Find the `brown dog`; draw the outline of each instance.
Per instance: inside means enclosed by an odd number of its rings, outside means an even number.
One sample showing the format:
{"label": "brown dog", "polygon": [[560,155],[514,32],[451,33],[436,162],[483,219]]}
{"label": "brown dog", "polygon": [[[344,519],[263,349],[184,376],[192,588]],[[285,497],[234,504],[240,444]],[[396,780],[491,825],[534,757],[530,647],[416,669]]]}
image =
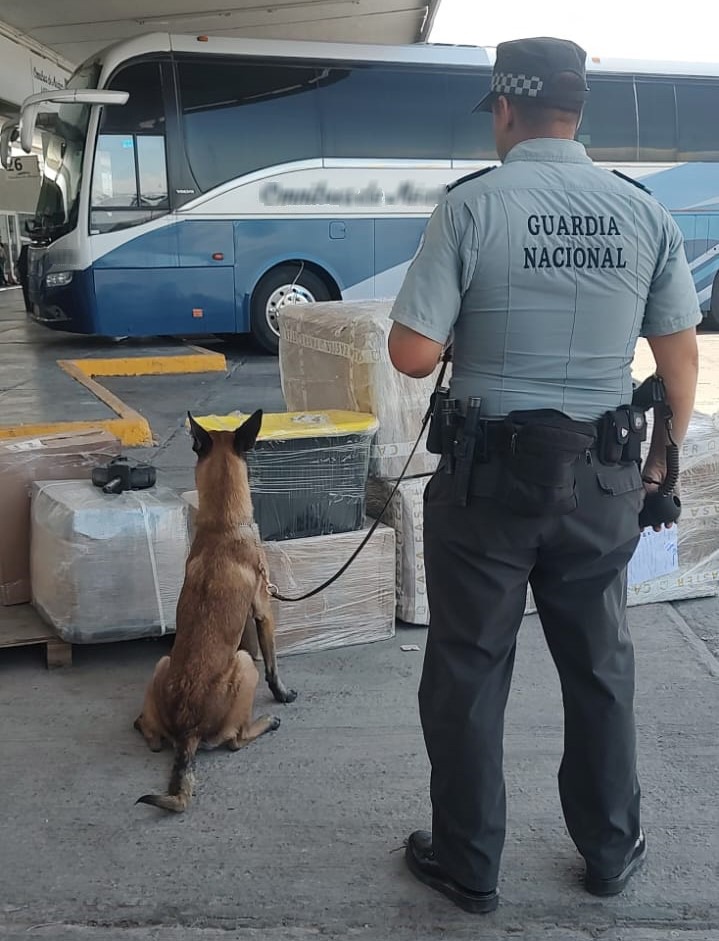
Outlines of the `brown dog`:
{"label": "brown dog", "polygon": [[167,795],[144,795],[138,801],[176,812],[184,812],[193,794],[193,759],[198,748],[225,745],[232,751],[243,747],[260,736],[279,727],[280,719],[269,714],[252,721],[253,704],[259,671],[247,651],[239,649],[247,620],[254,619],[269,686],[277,702],[293,702],[297,692],[286,689],[279,678],[264,556],[253,529],[253,513],[245,455],[254,445],[262,423],[262,411],[257,411],[234,432],[207,432],[189,415],[194,450],[199,456],[195,474],[199,498],[196,530],[177,607],[176,636],[171,654],[159,660],[145,696],[143,711],[134,723],[153,751],[159,751],[167,740],[173,745],[175,754]]}

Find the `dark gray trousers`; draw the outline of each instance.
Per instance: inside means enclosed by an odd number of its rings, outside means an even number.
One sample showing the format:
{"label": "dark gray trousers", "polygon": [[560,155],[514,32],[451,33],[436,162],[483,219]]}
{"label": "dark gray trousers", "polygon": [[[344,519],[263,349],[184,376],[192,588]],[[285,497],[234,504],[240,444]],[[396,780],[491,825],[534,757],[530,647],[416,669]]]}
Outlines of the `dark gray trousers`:
{"label": "dark gray trousers", "polygon": [[564,707],[564,753],[559,772],[559,791],[567,827],[578,849],[592,869],[609,878],[622,871],[639,833],[640,791],[636,773],[633,648],[626,621],[626,567],[639,539],[638,515],[644,494],[637,466],[606,467],[587,456],[576,467],[577,509],[562,517],[521,517],[492,497],[500,466],[497,461],[475,467],[468,507],[453,503],[454,478],[439,472],[430,480],[425,493],[425,561],[431,618],[419,695],[421,721],[432,769],[433,845],[440,866],[465,887],[486,892],[496,887],[505,834],[506,808],[503,763],[504,716],[528,581],[532,587],[545,636],[560,677]]}

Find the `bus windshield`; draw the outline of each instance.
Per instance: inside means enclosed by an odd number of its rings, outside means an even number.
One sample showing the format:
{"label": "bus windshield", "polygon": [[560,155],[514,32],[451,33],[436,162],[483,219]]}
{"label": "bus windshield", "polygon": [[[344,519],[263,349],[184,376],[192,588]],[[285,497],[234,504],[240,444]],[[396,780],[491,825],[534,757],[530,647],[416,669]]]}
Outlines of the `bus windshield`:
{"label": "bus windshield", "polygon": [[[35,240],[52,241],[74,228],[77,224],[82,168],[90,110],[88,105],[69,104],[60,106],[57,111],[39,116],[38,125],[42,135],[43,161],[43,176],[31,234]],[[80,67],[68,81],[67,88],[96,88],[100,70],[100,62],[94,61]]]}

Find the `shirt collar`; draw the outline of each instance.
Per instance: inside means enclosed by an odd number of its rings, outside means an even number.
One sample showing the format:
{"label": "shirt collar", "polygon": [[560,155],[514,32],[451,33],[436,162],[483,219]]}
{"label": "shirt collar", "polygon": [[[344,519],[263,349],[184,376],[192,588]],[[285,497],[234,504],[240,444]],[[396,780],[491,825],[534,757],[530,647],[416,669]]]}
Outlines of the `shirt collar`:
{"label": "shirt collar", "polygon": [[505,157],[505,163],[517,161],[538,161],[576,163],[591,163],[584,146],[579,141],[554,138],[538,138],[524,141],[515,145]]}

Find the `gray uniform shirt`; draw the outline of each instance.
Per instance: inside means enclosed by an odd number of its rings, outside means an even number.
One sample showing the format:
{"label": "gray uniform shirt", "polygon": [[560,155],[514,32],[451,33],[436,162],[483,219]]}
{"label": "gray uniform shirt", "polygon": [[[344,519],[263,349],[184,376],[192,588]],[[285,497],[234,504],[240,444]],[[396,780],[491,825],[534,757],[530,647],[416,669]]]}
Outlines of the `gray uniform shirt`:
{"label": "gray uniform shirt", "polygon": [[577,420],[595,420],[605,411],[632,400],[631,365],[638,336],[668,335],[698,324],[701,315],[679,228],[666,210],[644,190],[593,164],[580,142],[541,138],[515,145],[499,168],[453,187],[436,208],[392,309],[392,319],[441,344],[453,334],[452,395],[464,403],[471,394],[482,397],[482,416],[497,419],[515,409],[555,408]]}

